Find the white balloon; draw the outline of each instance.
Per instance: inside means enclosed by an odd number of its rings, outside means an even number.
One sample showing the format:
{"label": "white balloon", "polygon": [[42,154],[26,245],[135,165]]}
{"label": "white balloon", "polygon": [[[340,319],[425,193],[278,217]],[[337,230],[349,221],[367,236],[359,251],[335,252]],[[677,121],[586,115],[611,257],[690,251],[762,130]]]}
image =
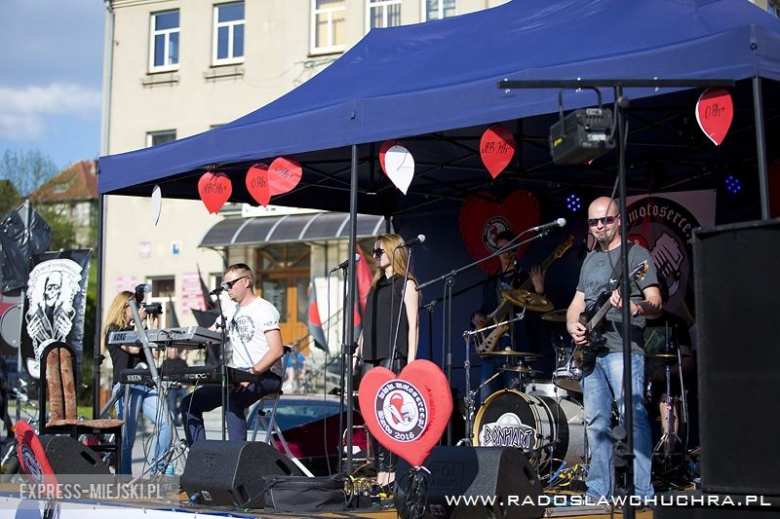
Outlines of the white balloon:
{"label": "white balloon", "polygon": [[387,175],[397,188],[406,194],[414,176],[415,166],[414,159],[407,149],[402,146],[394,145],[389,149],[385,155],[385,167]]}
{"label": "white balloon", "polygon": [[161,189],[159,185],[155,185],[153,189],[151,200],[151,217],[153,225],[156,226],[159,220],[161,213],[162,197],[161,193]]}

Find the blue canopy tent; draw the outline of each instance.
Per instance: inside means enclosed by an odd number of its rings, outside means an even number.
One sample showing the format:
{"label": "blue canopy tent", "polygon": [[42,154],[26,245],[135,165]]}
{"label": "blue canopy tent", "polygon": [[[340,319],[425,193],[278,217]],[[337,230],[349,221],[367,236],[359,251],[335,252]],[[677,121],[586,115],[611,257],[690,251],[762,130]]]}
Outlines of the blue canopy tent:
{"label": "blue canopy tent", "polygon": [[[700,90],[634,88],[625,92],[631,98],[628,188],[662,190],[688,182],[692,187],[721,166],[760,170],[765,198],[766,157],[756,147],[755,127],[763,127],[763,115],[769,113],[768,138],[780,137],[780,126],[774,120],[780,96],[780,22],[745,0],[566,0],[515,0],[498,7],[445,20],[383,30],[374,30],[326,70],[281,98],[223,127],[153,148],[100,158],[100,194],[148,196],[158,183],[165,197],[197,199],[197,180],[205,171],[221,171],[233,178],[232,202],[252,202],[243,181],[247,168],[257,161],[268,161],[280,155],[293,156],[303,164],[303,179],[296,189],[272,199],[274,204],[343,211],[348,205],[353,216],[350,248],[354,251],[356,212],[396,216],[441,204],[449,207],[488,185],[507,190],[555,191],[569,185],[610,186],[617,170],[613,153],[587,166],[552,166],[546,135],[559,110],[558,89],[502,91],[496,86],[501,79],[728,79],[741,82],[732,91],[737,112],[728,138],[720,148],[707,143],[691,119]],[[514,132],[518,147],[513,161],[497,180],[492,182],[479,157],[479,139],[486,126],[500,122]],[[377,156],[380,143],[387,139],[401,139],[415,158],[416,174],[408,194],[404,196],[381,174]],[[591,91],[565,91],[565,109],[594,105]],[[352,334],[352,314],[347,312],[347,335]],[[771,93],[761,105],[761,89]],[[605,102],[612,102],[611,92],[604,92]],[[354,275],[348,292],[355,293]]]}

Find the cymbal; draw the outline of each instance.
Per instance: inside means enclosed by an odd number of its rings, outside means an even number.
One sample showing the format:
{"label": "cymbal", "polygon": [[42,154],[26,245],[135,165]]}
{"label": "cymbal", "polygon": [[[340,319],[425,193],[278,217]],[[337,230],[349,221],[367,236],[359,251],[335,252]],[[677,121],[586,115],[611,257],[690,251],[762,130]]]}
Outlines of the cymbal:
{"label": "cymbal", "polygon": [[535,376],[542,373],[541,371],[525,366],[520,365],[518,366],[505,366],[501,368],[501,371],[511,371],[529,375],[531,376]]}
{"label": "cymbal", "polygon": [[542,314],[541,319],[545,321],[556,322],[562,322],[560,323],[566,322],[567,309],[561,309],[557,310],[553,310]]}
{"label": "cymbal", "polygon": [[517,351],[507,348],[504,349],[502,349],[488,352],[484,352],[479,355],[488,356],[494,356],[517,357],[522,357],[532,359],[542,358],[544,356],[533,352],[529,352]]}
{"label": "cymbal", "polygon": [[[656,353],[652,354],[646,353],[645,356],[647,358],[659,360],[675,361],[675,363],[678,359],[677,353]],[[683,358],[690,357],[693,355],[683,354],[682,355]]]}
{"label": "cymbal", "polygon": [[521,306],[533,311],[546,312],[553,310],[554,306],[553,303],[548,300],[543,296],[537,294],[526,290],[516,289],[502,291],[503,299],[517,306]]}

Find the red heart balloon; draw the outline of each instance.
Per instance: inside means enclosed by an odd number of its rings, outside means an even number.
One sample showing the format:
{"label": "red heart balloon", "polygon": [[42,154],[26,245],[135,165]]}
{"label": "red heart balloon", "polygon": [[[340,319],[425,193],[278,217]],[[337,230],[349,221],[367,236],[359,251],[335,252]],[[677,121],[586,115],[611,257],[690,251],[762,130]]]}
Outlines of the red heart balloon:
{"label": "red heart balloon", "polygon": [[385,156],[388,150],[394,146],[403,146],[400,140],[386,140],[381,146],[379,152],[379,160],[382,171],[387,175],[387,172],[385,164]]}
{"label": "red heart balloon", "polygon": [[448,424],[453,408],[449,382],[439,367],[428,360],[416,360],[405,367],[397,377],[391,370],[383,367],[373,368],[364,376],[359,389],[359,401],[361,413],[370,433],[384,446],[393,453],[403,458],[415,467],[421,466],[441,437]]}
{"label": "red heart balloon", "polygon": [[515,142],[514,137],[510,131],[505,127],[501,125],[491,125],[483,134],[480,143],[480,155],[484,164],[494,179],[508,166],[515,152]]}
{"label": "red heart balloon", "polygon": [[[508,230],[516,235],[525,230],[539,224],[540,216],[539,204],[535,196],[529,192],[523,190],[519,190],[512,193],[501,202],[495,196],[488,192],[484,192],[468,197],[464,202],[459,213],[459,225],[462,239],[472,259],[477,260],[484,258],[496,250],[495,236],[504,230]],[[480,265],[487,273],[494,273],[499,267],[500,261],[497,257]],[[530,244],[526,244],[518,249],[517,257],[521,259]]]}
{"label": "red heart balloon", "polygon": [[702,93],[697,103],[696,110],[696,114],[697,120],[702,130],[715,145],[720,145],[725,138],[733,119],[734,111],[732,98],[727,90],[723,88],[709,88]]}
{"label": "red heart balloon", "polygon": [[279,157],[273,161],[268,169],[268,179],[270,186],[270,195],[273,196],[285,193],[291,191],[300,181],[302,177],[302,168],[299,162],[292,158]]}
{"label": "red heart balloon", "polygon": [[247,172],[245,180],[247,189],[253,199],[263,206],[267,206],[270,201],[271,193],[269,182],[269,169],[267,165],[263,163],[259,163],[252,166]]}
{"label": "red heart balloon", "polygon": [[198,189],[200,197],[211,214],[216,214],[227,201],[230,197],[232,193],[232,184],[228,176],[220,172],[207,172],[202,175],[198,183]]}

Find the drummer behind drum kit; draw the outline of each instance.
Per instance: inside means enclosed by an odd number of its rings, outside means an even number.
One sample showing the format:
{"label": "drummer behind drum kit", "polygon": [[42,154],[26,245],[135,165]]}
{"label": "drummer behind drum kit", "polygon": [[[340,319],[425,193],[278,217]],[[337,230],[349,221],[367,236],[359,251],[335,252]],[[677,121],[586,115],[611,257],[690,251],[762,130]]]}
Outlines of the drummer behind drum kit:
{"label": "drummer behind drum kit", "polygon": [[[575,481],[584,482],[588,457],[588,452],[580,383],[582,371],[575,366],[572,360],[574,349],[572,345],[556,344],[556,367],[552,381],[538,381],[533,378],[542,373],[527,365],[541,358],[540,354],[504,349],[489,351],[481,345],[477,343],[479,355],[490,357],[503,357],[505,361],[502,370],[466,395],[466,437],[458,444],[472,444],[476,446],[510,446],[523,450],[548,487],[568,485]],[[518,319],[522,319],[526,310],[544,312],[542,320],[565,323],[565,311],[553,310],[552,303],[540,295],[520,289],[503,291],[503,301],[524,308]],[[509,388],[492,393],[482,404],[475,416],[475,397],[481,388],[497,376],[509,373],[518,376]],[[510,321],[463,333],[466,344],[466,361],[465,370],[467,387],[470,387],[470,338],[503,327],[508,328]]]}

